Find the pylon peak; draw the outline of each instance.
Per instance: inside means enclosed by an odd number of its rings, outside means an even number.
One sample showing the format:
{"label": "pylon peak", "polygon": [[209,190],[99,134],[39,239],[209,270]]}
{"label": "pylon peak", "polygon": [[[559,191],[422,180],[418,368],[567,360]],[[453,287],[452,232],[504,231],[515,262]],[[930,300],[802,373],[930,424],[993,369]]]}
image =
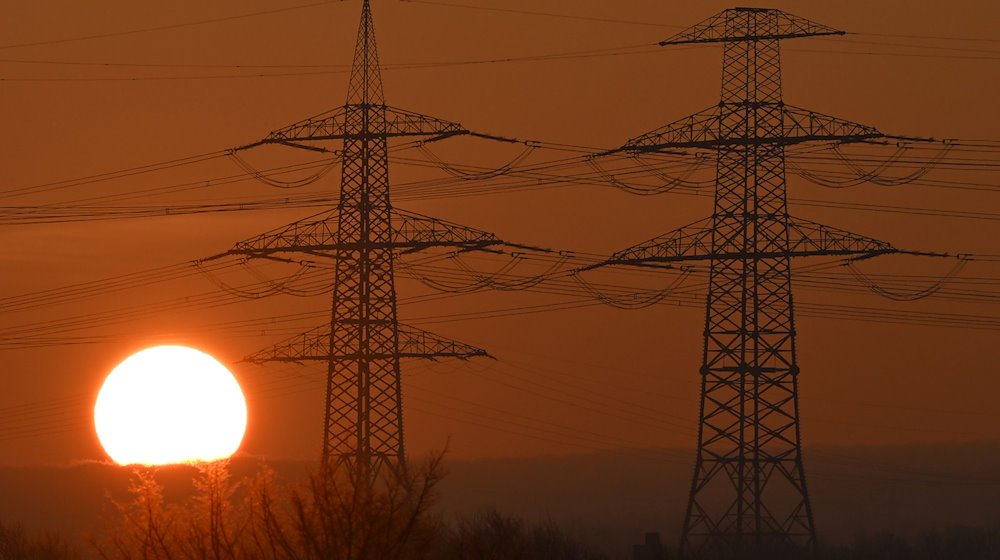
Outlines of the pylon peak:
{"label": "pylon peak", "polygon": [[354,54],[347,100],[347,105],[384,105],[384,94],[373,17],[369,0],[364,0],[362,8]]}
{"label": "pylon peak", "polygon": [[768,41],[804,37],[828,35],[842,35],[846,32],[802,18],[778,9],[765,8],[737,7],[727,9],[659,43],[661,46],[682,44],[747,42]]}

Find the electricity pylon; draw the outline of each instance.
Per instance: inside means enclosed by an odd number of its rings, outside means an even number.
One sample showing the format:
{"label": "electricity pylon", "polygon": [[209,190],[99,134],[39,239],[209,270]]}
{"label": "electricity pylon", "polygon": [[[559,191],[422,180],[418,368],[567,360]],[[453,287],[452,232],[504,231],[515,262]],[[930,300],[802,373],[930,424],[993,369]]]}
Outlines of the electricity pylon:
{"label": "electricity pylon", "polygon": [[615,254],[605,264],[664,266],[686,261],[706,261],[710,264],[701,381],[700,421],[696,462],[682,534],[681,553],[690,556],[738,554],[792,545],[814,546],[816,535],[803,464],[799,422],[798,376],[792,291],[791,257],[843,255],[860,258],[899,252],[887,243],[789,216],[787,209],[785,148],[802,142],[861,142],[887,137],[874,128],[787,105],[782,101],[779,41],[786,39],[844,33],[774,9],[731,8],[660,43],[664,45],[723,43],[722,94],[719,104],[629,141],[618,150],[635,153],[686,149],[715,151],[717,166],[713,216]]}
{"label": "electricity pylon", "polygon": [[486,351],[398,323],[393,259],[398,255],[435,247],[472,250],[503,244],[492,234],[392,208],[390,197],[388,142],[391,138],[422,138],[431,141],[457,135],[476,134],[455,123],[390,107],[385,104],[370,3],[364,0],[346,104],[339,108],[270,133],[265,139],[240,149],[266,144],[279,144],[327,152],[312,141],[343,141],[340,201],[336,209],[239,243],[225,254],[278,259],[282,253],[305,253],[332,258],[335,265],[331,322],[246,358],[252,363],[318,361],[328,363],[322,454],[323,466],[346,464],[375,477],[381,468],[405,468],[400,359],[487,356]]}

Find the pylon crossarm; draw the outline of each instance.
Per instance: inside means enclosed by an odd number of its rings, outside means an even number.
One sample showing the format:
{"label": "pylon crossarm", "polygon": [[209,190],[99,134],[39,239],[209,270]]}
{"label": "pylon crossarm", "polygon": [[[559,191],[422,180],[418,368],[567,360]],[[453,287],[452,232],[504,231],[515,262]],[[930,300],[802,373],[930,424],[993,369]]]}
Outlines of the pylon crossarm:
{"label": "pylon crossarm", "polygon": [[729,252],[701,255],[682,255],[678,256],[666,255],[661,256],[655,255],[643,258],[611,260],[589,268],[597,268],[612,265],[624,265],[653,268],[675,268],[674,263],[706,261],[768,259],[831,256],[844,256],[864,258],[870,258],[882,255],[899,253],[894,249],[872,250],[830,249],[828,250],[772,251],[740,252]]}
{"label": "pylon crossarm", "polygon": [[873,127],[834,117],[817,112],[788,105],[784,105],[782,109],[783,115],[783,135],[787,140],[787,144],[818,141],[830,141],[840,143],[867,142],[887,136]]}
{"label": "pylon crossarm", "polygon": [[[732,8],[719,13],[659,43],[660,46],[674,45],[774,40],[817,36],[844,35],[845,32],[778,10],[762,8]],[[767,21],[769,25],[750,25],[746,23],[758,20]],[[744,25],[733,25],[733,19],[740,21]]]}
{"label": "pylon crossarm", "polygon": [[[228,251],[203,259],[209,261],[228,256],[248,256],[252,258],[261,258],[280,253],[306,253],[322,256],[329,256],[338,251],[352,251],[367,248],[390,248],[402,254],[438,247],[465,250],[482,250],[506,244],[491,233],[406,211],[393,209],[391,217],[393,225],[393,239],[389,243],[341,241],[338,232],[338,210],[326,211],[240,242]],[[546,249],[513,244],[507,246],[542,251]]]}
{"label": "pylon crossarm", "polygon": [[403,253],[409,253],[435,247],[447,247],[470,250],[481,249],[504,244],[494,234],[442,220],[399,209],[392,209],[394,246]]}
{"label": "pylon crossarm", "polygon": [[711,219],[709,218],[682,227],[660,236],[613,254],[605,264],[635,264],[654,261],[658,262],[662,259],[691,260],[690,258],[710,255],[712,251],[712,236]]}
{"label": "pylon crossarm", "polygon": [[718,138],[720,113],[717,105],[678,120],[630,140],[620,150],[631,152],[649,152],[672,148],[703,147],[712,147]]}
{"label": "pylon crossarm", "polygon": [[486,350],[470,345],[443,337],[409,325],[399,324],[398,329],[399,351],[400,357],[409,358],[434,359],[439,358],[453,358],[466,359],[474,357],[492,357]]}
{"label": "pylon crossarm", "polygon": [[340,140],[358,137],[357,124],[353,122],[359,113],[366,111],[375,118],[384,122],[378,135],[385,138],[408,137],[432,137],[435,141],[453,136],[470,134],[495,140],[510,141],[510,139],[468,131],[461,124],[385,105],[348,104],[292,124],[271,132],[261,140],[235,148],[234,151],[240,151],[268,144],[277,144],[314,151],[327,152],[332,150],[303,143],[309,142]]}
{"label": "pylon crossarm", "polygon": [[798,218],[790,218],[788,222],[788,249],[792,256],[806,256],[817,253],[840,255],[869,255],[873,256],[900,252],[889,243],[841,229]]}
{"label": "pylon crossarm", "polygon": [[346,130],[346,122],[347,106],[342,106],[308,118],[271,132],[258,141],[235,149],[242,150],[266,144],[294,144],[304,141],[327,139],[343,138]]}
{"label": "pylon crossarm", "polygon": [[415,136],[432,136],[436,137],[469,134],[468,130],[458,123],[389,106],[385,106],[386,137]]}
{"label": "pylon crossarm", "polygon": [[264,257],[278,253],[295,252],[315,253],[320,250],[331,250],[337,248],[338,210],[325,211],[237,243],[233,248],[228,251],[203,259],[207,261],[235,255],[257,258]]}
{"label": "pylon crossarm", "polygon": [[634,153],[657,152],[689,148],[714,149],[764,144],[792,145],[807,142],[834,142],[839,144],[871,141],[888,137],[875,128],[817,112],[786,105],[772,104],[772,110],[781,112],[782,124],[781,134],[771,137],[762,137],[751,134],[735,135],[730,131],[722,132],[720,107],[715,106],[678,120],[628,141],[620,150]]}
{"label": "pylon crossarm", "polygon": [[363,356],[356,354],[330,351],[331,330],[329,325],[323,325],[280,342],[271,347],[245,357],[243,361],[259,365],[268,362],[284,362],[301,363],[311,361],[318,361],[401,358],[416,358],[420,359],[492,357],[483,349],[457,341],[451,340],[415,327],[398,324],[398,351],[394,353],[373,353]]}
{"label": "pylon crossarm", "polygon": [[787,248],[761,249],[754,251],[712,251],[712,230],[711,218],[691,224],[614,254],[608,260],[587,268],[597,268],[610,265],[625,265],[655,267],[682,262],[739,259],[823,256],[849,256],[864,258],[901,252],[888,243],[840,229],[801,219],[789,218],[787,226],[788,236]]}
{"label": "pylon crossarm", "polygon": [[306,361],[327,360],[330,354],[330,325],[324,325],[287,339],[269,348],[254,353],[245,357],[242,361],[259,365],[268,362],[291,362],[300,363]]}

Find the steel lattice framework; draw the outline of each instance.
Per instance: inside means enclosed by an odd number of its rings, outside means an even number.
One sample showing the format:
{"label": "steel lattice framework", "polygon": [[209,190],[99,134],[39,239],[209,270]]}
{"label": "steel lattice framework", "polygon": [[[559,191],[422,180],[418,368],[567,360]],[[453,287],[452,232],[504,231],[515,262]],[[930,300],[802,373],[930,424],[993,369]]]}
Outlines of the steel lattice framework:
{"label": "steel lattice framework", "polygon": [[620,150],[636,153],[684,149],[709,149],[715,153],[718,168],[712,217],[617,253],[604,263],[659,267],[686,260],[710,262],[701,381],[700,422],[696,462],[682,534],[681,553],[695,557],[762,552],[777,546],[815,545],[816,535],[803,465],[799,423],[798,378],[790,260],[794,257],[842,255],[861,258],[898,252],[887,243],[789,216],[786,203],[785,146],[806,142],[862,142],[886,136],[872,127],[785,105],[781,97],[780,40],[844,33],[774,9],[731,8],[659,44],[723,43],[721,100],[717,105],[629,141]]}
{"label": "steel lattice framework", "polygon": [[390,107],[385,104],[370,3],[364,0],[345,106],[275,131],[241,150],[268,143],[329,152],[317,142],[342,141],[342,175],[338,208],[239,243],[224,255],[283,259],[283,253],[307,253],[334,259],[335,273],[330,323],[247,357],[253,363],[321,361],[328,364],[322,455],[324,465],[334,466],[346,463],[373,478],[383,468],[405,468],[400,363],[401,358],[486,357],[486,351],[398,323],[394,270],[395,256],[434,247],[473,251],[503,243],[492,234],[393,208],[390,199],[388,144],[390,138],[423,138],[430,141],[463,134],[477,135],[458,124]]}

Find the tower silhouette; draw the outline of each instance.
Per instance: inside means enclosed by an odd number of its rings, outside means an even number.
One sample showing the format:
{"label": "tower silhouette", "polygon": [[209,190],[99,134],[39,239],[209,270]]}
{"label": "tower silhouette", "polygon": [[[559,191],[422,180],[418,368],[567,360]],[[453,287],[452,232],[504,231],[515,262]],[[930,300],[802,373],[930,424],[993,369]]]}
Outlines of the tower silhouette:
{"label": "tower silhouette", "polygon": [[614,254],[604,265],[670,266],[679,262],[708,261],[710,270],[701,376],[700,420],[696,460],[682,534],[681,554],[696,556],[764,551],[773,547],[815,545],[816,534],[803,464],[799,418],[798,378],[791,264],[792,257],[839,255],[860,258],[899,252],[887,243],[790,216],[787,209],[785,147],[806,142],[863,142],[887,136],[873,128],[784,104],[781,91],[780,40],[844,33],[774,9],[736,8],[727,10],[659,43],[665,45],[723,43],[721,100],[716,105],[629,141],[619,151],[638,153],[685,149],[714,151],[717,162],[713,216]]}
{"label": "tower silhouette", "polygon": [[342,170],[339,203],[334,209],[239,243],[223,255],[240,255],[253,258],[279,258],[282,253],[304,253],[333,259],[335,272],[330,322],[245,358],[252,363],[318,361],[328,363],[322,450],[323,465],[347,464],[374,478],[383,467],[405,467],[400,362],[403,358],[475,357],[487,355],[485,351],[398,322],[393,260],[399,255],[436,247],[470,251],[503,244],[492,234],[393,208],[390,197],[388,142],[395,138],[422,138],[430,142],[457,135],[478,135],[455,123],[390,107],[385,104],[370,3],[363,1],[346,105],[270,133],[262,140],[239,149],[247,149],[264,144],[278,144],[311,150],[330,151],[315,144],[320,141],[342,141]]}

